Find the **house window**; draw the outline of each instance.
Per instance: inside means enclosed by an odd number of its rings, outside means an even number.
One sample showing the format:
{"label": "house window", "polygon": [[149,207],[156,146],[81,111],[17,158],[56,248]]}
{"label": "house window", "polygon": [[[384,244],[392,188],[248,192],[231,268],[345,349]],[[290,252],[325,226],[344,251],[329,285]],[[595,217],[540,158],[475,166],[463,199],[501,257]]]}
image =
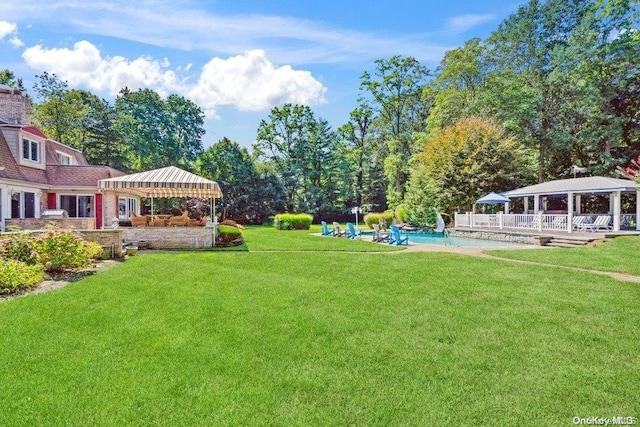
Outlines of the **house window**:
{"label": "house window", "polygon": [[138,212],[137,207],[137,199],[133,198],[120,197],[118,200],[118,217],[123,219],[130,218],[130,212]]}
{"label": "house window", "polygon": [[23,159],[30,160],[35,162],[39,162],[39,144],[37,141],[33,141],[25,138],[23,138]]}
{"label": "house window", "polygon": [[35,193],[29,192],[13,192],[11,195],[11,218],[35,218]]}
{"label": "house window", "polygon": [[60,195],[60,202],[59,204],[60,208],[66,210],[70,218],[89,218],[94,216],[93,213],[94,196],[82,195]]}
{"label": "house window", "polygon": [[58,156],[59,164],[62,165],[71,165],[71,156],[68,155],[63,153],[57,152]]}

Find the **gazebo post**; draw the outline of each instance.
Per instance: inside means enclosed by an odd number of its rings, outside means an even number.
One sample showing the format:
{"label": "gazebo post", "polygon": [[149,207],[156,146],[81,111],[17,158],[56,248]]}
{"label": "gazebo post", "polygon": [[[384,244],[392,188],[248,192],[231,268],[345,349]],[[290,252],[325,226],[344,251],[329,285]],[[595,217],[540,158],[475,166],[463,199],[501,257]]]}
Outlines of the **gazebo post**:
{"label": "gazebo post", "polygon": [[572,229],[574,205],[574,193],[569,191],[568,196],[568,200],[567,221],[567,231],[568,233],[572,233]]}
{"label": "gazebo post", "polygon": [[613,231],[620,231],[621,207],[621,191],[616,191],[612,193],[612,199],[614,200],[613,213]]}
{"label": "gazebo post", "polygon": [[640,190],[636,190],[636,222],[635,220],[636,226],[636,231],[640,231]]}

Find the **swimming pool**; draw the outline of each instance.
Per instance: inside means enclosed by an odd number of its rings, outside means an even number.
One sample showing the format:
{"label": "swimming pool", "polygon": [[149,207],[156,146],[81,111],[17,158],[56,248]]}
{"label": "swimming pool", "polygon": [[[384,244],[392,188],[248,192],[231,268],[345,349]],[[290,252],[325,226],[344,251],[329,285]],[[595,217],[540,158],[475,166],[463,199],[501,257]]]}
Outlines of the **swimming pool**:
{"label": "swimming pool", "polygon": [[511,242],[491,240],[468,238],[451,236],[445,237],[439,234],[429,233],[431,234],[419,233],[403,233],[403,236],[408,235],[410,244],[420,244],[446,246],[474,248],[525,248],[532,245]]}

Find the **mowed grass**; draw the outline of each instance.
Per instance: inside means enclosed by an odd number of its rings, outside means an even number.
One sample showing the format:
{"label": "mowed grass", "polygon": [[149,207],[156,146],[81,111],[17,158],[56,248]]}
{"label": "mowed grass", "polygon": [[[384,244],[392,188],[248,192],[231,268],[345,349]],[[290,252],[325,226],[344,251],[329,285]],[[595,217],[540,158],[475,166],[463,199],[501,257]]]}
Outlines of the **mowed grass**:
{"label": "mowed grass", "polygon": [[248,252],[204,252],[152,253],[130,258],[123,264],[54,292],[0,302],[0,425],[438,425],[571,425],[573,417],[640,415],[640,384],[638,325],[640,321],[640,285],[575,271],[440,253],[252,252],[251,229],[247,234]]}
{"label": "mowed grass", "polygon": [[505,258],[532,261],[541,263],[575,267],[594,270],[617,272],[640,276],[640,263],[638,259],[640,252],[640,236],[624,236],[606,240],[594,246],[588,246],[577,248],[556,248],[549,250],[532,251],[528,250],[502,250],[488,251],[489,254]]}

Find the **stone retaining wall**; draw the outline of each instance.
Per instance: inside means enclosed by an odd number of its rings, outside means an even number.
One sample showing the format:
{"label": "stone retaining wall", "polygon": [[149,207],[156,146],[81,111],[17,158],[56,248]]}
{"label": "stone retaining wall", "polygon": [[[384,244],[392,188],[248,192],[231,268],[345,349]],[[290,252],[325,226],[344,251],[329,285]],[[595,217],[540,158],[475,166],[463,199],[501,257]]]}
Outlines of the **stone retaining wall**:
{"label": "stone retaining wall", "polygon": [[134,246],[141,241],[146,241],[149,248],[154,249],[187,248],[204,248],[213,246],[213,228],[201,227],[139,227],[135,228],[121,228],[125,242],[132,242]]}
{"label": "stone retaining wall", "polygon": [[24,230],[43,230],[49,225],[54,225],[62,229],[89,230],[95,229],[95,218],[74,218],[52,219],[33,218],[21,219],[12,219],[6,218],[5,223],[7,228],[12,225],[17,226]]}
{"label": "stone retaining wall", "polygon": [[452,236],[477,239],[500,241],[525,244],[536,245],[542,244],[541,243],[538,235],[528,234],[502,232],[481,230],[450,229],[448,235]]}
{"label": "stone retaining wall", "polygon": [[114,258],[122,258],[122,250],[123,234],[122,229],[106,229],[104,230],[80,230],[78,231],[85,240],[98,243],[103,249],[105,257]]}

